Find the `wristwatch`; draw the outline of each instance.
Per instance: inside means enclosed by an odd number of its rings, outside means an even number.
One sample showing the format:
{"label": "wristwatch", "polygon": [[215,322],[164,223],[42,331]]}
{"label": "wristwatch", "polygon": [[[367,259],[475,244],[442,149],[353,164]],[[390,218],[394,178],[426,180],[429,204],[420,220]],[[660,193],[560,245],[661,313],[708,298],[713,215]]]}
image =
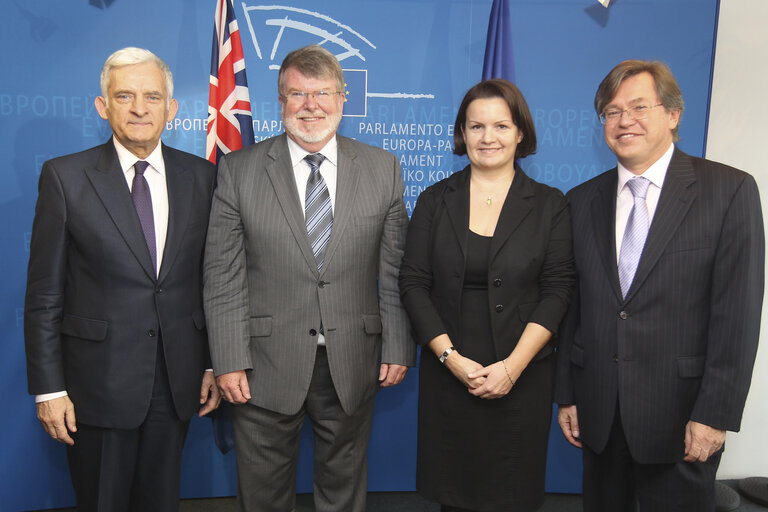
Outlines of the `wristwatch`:
{"label": "wristwatch", "polygon": [[445,364],[447,357],[456,349],[452,346],[450,346],[439,356],[439,360],[441,364]]}

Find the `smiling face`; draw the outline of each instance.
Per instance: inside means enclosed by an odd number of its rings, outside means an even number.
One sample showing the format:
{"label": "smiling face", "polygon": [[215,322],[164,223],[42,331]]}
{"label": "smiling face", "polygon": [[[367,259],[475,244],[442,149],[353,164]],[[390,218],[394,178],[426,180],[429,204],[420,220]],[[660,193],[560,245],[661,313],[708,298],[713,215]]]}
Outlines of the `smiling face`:
{"label": "smiling face", "polygon": [[499,97],[477,99],[471,102],[467,108],[466,115],[466,121],[463,131],[463,138],[473,171],[488,171],[509,170],[514,168],[515,155],[517,146],[523,139],[523,135],[514,123],[508,106],[504,99]]}
{"label": "smiling face", "polygon": [[159,142],[166,123],[174,118],[178,107],[176,100],[169,100],[164,75],[160,68],[155,63],[142,63],[115,68],[110,71],[110,79],[106,98],[101,96],[96,98],[95,105],[100,116],[109,122],[116,139],[137,157],[142,159],[147,157],[155,148]]}
{"label": "smiling face", "polygon": [[[615,122],[607,122],[604,128],[604,137],[607,144],[617,157],[621,164],[635,174],[641,174],[646,170],[665,153],[674,140],[673,130],[677,127],[680,119],[680,111],[668,111],[662,106],[647,109],[647,118],[638,121],[626,112]],[[661,102],[657,95],[654,80],[651,74],[644,72],[625,79],[619,87],[614,97],[603,110],[623,110],[639,105],[650,107]]]}
{"label": "smiling face", "polygon": [[[333,78],[319,78],[307,77],[294,68],[288,68],[285,72],[283,78],[283,88],[280,92],[280,100],[283,124],[287,135],[304,149],[310,152],[318,152],[334,136],[341,120],[344,98],[344,94],[336,94],[338,85]],[[291,96],[291,92],[303,92],[312,93],[318,91],[325,91],[331,93],[326,98],[322,98],[312,95],[296,98]]]}

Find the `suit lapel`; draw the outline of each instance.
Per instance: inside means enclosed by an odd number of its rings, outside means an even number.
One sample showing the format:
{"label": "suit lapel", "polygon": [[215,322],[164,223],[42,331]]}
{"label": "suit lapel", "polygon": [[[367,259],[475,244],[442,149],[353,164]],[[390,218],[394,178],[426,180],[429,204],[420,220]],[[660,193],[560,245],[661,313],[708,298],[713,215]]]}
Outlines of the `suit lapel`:
{"label": "suit lapel", "polygon": [[182,238],[187,225],[191,209],[191,202],[193,191],[193,184],[194,176],[177,161],[169,151],[163,146],[163,158],[165,166],[168,198],[169,206],[167,235],[159,275],[159,281],[169,272],[181,245]]}
{"label": "suit lapel", "polygon": [[591,210],[592,228],[595,234],[594,238],[599,256],[614,293],[618,299],[622,300],[622,294],[618,274],[615,227],[616,223],[616,189],[618,181],[618,170],[615,168],[607,172],[597,189],[590,206]]}
{"label": "suit lapel", "polygon": [[113,144],[111,140],[103,146],[103,150],[95,167],[85,169],[85,173],[95,190],[103,205],[132,252],[146,273],[153,280],[157,279],[155,273],[151,258],[133,202]]}
{"label": "suit lapel", "polygon": [[277,139],[268,152],[271,161],[267,164],[266,169],[279,203],[299,247],[308,265],[313,272],[317,274],[317,265],[306,230],[306,225],[304,216],[297,193],[297,186],[290,158],[290,154],[287,144],[287,137],[284,133]]}
{"label": "suit lapel", "polygon": [[463,257],[466,262],[466,251],[469,221],[469,179],[470,175],[469,166],[459,173],[460,174],[452,184],[455,185],[446,190],[443,199],[445,205],[445,209],[451,224]]}
{"label": "suit lapel", "polygon": [[696,193],[692,186],[695,182],[695,173],[689,157],[676,148],[668,168],[657,207],[654,215],[633,282],[625,299],[630,300],[634,294],[643,283],[658,261],[663,251],[682,222],[695,199]]}
{"label": "suit lapel", "polygon": [[356,196],[362,171],[357,167],[356,154],[343,137],[337,136],[337,184],[334,205],[334,214],[330,240],[324,258],[323,272],[328,268],[330,262],[351,219],[354,201]]}
{"label": "suit lapel", "polygon": [[501,211],[494,234],[492,239],[490,253],[490,261],[493,261],[496,256],[512,234],[533,208],[532,202],[533,192],[533,188],[529,179],[520,168],[516,165],[515,175],[511,184]]}

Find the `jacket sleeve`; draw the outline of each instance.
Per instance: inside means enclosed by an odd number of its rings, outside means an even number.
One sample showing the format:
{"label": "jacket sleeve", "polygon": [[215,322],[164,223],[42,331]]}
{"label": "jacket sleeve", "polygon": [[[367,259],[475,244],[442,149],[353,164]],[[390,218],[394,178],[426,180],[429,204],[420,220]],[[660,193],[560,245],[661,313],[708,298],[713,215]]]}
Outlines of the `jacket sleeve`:
{"label": "jacket sleeve", "polygon": [[401,266],[399,283],[401,298],[412,324],[416,340],[419,345],[424,346],[437,336],[447,332],[442,320],[430,297],[433,285],[433,275],[431,266],[432,254],[432,227],[437,203],[432,189],[427,189],[419,197],[408,228],[404,258]]}
{"label": "jacket sleeve", "polygon": [[65,196],[60,179],[51,161],[44,163],[40,176],[38,197],[32,231],[24,314],[25,347],[27,359],[28,392],[36,395],[66,390],[60,331],[66,280],[67,254],[67,212]]}

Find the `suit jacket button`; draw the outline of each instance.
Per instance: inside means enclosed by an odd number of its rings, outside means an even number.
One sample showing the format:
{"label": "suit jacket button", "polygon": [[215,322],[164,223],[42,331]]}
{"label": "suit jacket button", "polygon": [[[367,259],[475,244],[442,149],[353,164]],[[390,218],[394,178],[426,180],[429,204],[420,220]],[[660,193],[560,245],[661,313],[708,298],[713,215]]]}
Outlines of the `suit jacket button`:
{"label": "suit jacket button", "polygon": [[164,290],[160,287],[157,287],[156,289],[156,293],[161,294],[163,291]]}
{"label": "suit jacket button", "polygon": [[496,287],[500,287],[502,283],[502,279],[500,278],[495,278],[493,281],[493,285]]}
{"label": "suit jacket button", "polygon": [[618,355],[616,354],[614,354],[613,357],[613,361],[616,363],[620,362],[619,361]]}
{"label": "suit jacket button", "polygon": [[626,320],[629,316],[629,315],[626,311],[622,311],[619,313],[619,317],[623,320]]}
{"label": "suit jacket button", "polygon": [[149,337],[155,337],[155,330],[151,329],[147,333]]}
{"label": "suit jacket button", "polygon": [[500,304],[499,304],[495,306],[495,310],[498,314],[499,313],[503,312],[504,308],[504,306]]}
{"label": "suit jacket button", "polygon": [[314,328],[309,330],[309,335],[312,336],[316,336],[317,334],[317,332]]}
{"label": "suit jacket button", "polygon": [[326,283],[323,281],[319,281],[318,286],[320,288],[324,288],[324,287]]}

